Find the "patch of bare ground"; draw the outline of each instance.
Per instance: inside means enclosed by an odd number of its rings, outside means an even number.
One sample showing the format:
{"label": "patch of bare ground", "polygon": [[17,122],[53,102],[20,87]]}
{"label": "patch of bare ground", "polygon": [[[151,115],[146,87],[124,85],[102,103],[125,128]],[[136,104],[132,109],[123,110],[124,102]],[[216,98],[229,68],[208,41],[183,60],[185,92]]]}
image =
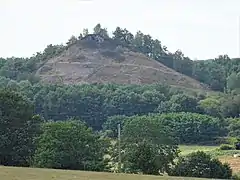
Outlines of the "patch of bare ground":
{"label": "patch of bare ground", "polygon": [[95,46],[90,48],[82,43],[81,42],[71,46],[58,56],[48,60],[36,73],[41,77],[42,81],[48,83],[53,83],[61,81],[62,83],[69,84],[96,83],[105,83],[128,84],[143,84],[164,83],[170,85],[188,88],[208,90],[207,87],[199,82],[189,77],[179,73],[150,58],[146,57],[145,55],[127,50],[119,47],[106,49]]}
{"label": "patch of bare ground", "polygon": [[223,157],[219,157],[219,160],[224,163],[228,163],[232,169],[234,173],[239,173],[240,171],[240,157],[225,156]]}

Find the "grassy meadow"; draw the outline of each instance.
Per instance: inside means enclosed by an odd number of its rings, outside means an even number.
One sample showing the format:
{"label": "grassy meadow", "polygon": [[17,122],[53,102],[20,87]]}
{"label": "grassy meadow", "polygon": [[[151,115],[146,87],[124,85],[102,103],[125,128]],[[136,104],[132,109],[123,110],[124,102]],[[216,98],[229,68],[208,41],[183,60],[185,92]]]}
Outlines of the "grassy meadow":
{"label": "grassy meadow", "polygon": [[162,177],[158,176],[133,175],[129,174],[104,173],[91,172],[75,171],[59,170],[45,169],[29,168],[7,167],[1,167],[0,165],[0,179],[3,180],[186,180],[197,180],[200,178],[183,178],[163,176]]}
{"label": "grassy meadow", "polygon": [[193,145],[189,146],[185,145],[180,145],[179,148],[181,152],[181,155],[185,155],[189,154],[193,152],[200,151],[208,152],[216,150],[218,147],[219,146],[200,146],[196,145],[192,146]]}

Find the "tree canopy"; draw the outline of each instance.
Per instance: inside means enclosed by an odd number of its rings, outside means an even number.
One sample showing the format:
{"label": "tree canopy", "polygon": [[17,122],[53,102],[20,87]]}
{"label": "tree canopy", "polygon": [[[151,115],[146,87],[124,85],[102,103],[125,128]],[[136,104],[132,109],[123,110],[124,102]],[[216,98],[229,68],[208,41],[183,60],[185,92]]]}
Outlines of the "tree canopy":
{"label": "tree canopy", "polygon": [[31,103],[25,98],[18,93],[12,91],[7,89],[0,89],[0,165],[17,166],[29,166],[31,160],[31,156],[33,155],[35,149],[34,142],[34,138],[40,133],[39,129],[39,125],[41,121],[40,117],[34,116],[33,111],[33,107]]}

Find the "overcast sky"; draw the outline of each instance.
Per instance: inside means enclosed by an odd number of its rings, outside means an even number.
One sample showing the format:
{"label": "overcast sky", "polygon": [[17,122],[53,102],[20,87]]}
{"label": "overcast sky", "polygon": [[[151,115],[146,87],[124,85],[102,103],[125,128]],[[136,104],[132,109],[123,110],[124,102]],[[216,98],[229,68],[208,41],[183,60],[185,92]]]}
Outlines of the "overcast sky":
{"label": "overcast sky", "polygon": [[214,58],[221,54],[227,54],[231,57],[240,57],[240,29],[239,31],[240,23],[240,0],[83,0],[85,1],[77,0],[0,0],[0,57],[22,56],[26,57],[43,50],[49,44],[58,44],[65,43],[69,39],[71,35],[79,35],[83,28],[87,28],[91,29],[99,22],[110,31],[113,31],[116,26],[126,28],[133,33],[140,30],[144,33],[149,34],[158,39],[171,51],[182,50],[184,54],[193,59],[203,59]]}

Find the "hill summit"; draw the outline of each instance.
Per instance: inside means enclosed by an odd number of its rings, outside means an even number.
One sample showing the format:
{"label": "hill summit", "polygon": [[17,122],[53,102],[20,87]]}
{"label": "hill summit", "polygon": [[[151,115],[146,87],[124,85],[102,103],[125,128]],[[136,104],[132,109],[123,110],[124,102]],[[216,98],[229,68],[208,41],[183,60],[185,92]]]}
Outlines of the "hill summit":
{"label": "hill summit", "polygon": [[185,75],[181,74],[170,68],[142,54],[123,47],[116,41],[112,39],[103,37],[96,34],[89,34],[83,38],[72,43],[59,55],[46,61],[38,70],[37,73],[41,78],[42,81],[48,83],[53,83],[60,82],[66,84],[101,83],[131,84],[141,84],[164,83],[170,85],[185,87],[189,88],[206,89],[204,85],[197,81]]}

